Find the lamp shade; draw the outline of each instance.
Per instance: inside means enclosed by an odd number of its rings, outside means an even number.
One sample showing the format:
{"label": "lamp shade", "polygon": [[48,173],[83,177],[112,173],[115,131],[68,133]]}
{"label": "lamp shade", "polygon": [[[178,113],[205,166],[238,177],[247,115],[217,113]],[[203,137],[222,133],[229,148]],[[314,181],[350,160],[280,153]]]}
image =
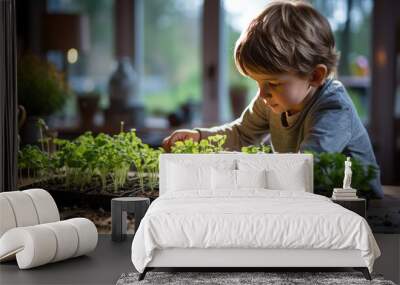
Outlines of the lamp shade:
{"label": "lamp shade", "polygon": [[88,51],[90,48],[90,39],[89,20],[86,15],[76,14],[46,14],[43,19],[42,34],[42,46],[45,51],[53,50],[60,51],[67,51],[73,48],[82,51]]}

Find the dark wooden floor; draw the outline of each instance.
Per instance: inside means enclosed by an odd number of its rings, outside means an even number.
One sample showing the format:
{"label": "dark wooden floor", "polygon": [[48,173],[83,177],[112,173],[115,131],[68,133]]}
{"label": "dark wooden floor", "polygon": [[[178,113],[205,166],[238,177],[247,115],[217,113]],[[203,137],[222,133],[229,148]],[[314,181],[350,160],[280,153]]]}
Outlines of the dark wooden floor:
{"label": "dark wooden floor", "polygon": [[[122,273],[131,272],[135,271],[130,258],[131,252],[131,245],[133,236],[129,236],[125,241],[119,243],[111,241],[111,236],[103,234],[99,236],[99,242],[96,250],[88,255],[52,264],[45,265],[37,268],[26,270],[19,270],[16,262],[11,262],[0,264],[0,285],[9,285],[32,284],[36,285],[53,284],[115,284]],[[383,255],[375,261],[374,273],[383,274],[385,279],[394,281],[396,284],[400,284],[400,273],[398,269],[400,266],[400,234],[374,234]],[[311,268],[304,271],[318,271],[320,270]],[[331,271],[342,271],[337,268]]]}
{"label": "dark wooden floor", "polygon": [[120,243],[112,242],[110,235],[99,235],[99,241],[96,250],[86,256],[83,256],[27,270],[19,270],[15,261],[0,264],[0,285],[35,284],[41,285],[48,284],[115,284],[122,273],[135,271],[130,258],[131,250],[132,236],[128,237],[125,241]]}

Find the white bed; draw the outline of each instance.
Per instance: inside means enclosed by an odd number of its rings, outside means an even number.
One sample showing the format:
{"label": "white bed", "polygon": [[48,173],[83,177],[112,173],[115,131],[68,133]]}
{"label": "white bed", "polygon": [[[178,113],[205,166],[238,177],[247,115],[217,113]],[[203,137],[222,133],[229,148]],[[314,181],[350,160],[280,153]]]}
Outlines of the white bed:
{"label": "white bed", "polygon": [[368,280],[372,271],[374,261],[380,254],[379,248],[365,219],[322,196],[313,194],[313,159],[311,155],[301,154],[251,154],[233,153],[231,154],[162,154],[160,158],[160,197],[151,204],[136,233],[132,245],[132,261],[136,269],[141,272],[140,279],[144,278],[146,272],[156,267],[238,267],[351,267],[362,270]]}

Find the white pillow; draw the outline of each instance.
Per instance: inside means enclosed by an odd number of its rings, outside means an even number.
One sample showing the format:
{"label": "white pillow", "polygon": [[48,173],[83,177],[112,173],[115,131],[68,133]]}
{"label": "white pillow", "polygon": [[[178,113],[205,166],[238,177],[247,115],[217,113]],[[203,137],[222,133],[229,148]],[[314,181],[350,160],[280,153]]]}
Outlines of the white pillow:
{"label": "white pillow", "polygon": [[307,185],[307,178],[305,175],[303,163],[292,168],[290,172],[290,177],[286,172],[286,174],[280,171],[275,170],[271,170],[267,171],[268,189],[278,190],[301,191],[305,192],[306,190],[305,185]]}
{"label": "white pillow", "polygon": [[236,174],[237,188],[267,188],[267,171],[264,169],[260,170],[236,170]]}
{"label": "white pillow", "polygon": [[236,170],[228,169],[218,169],[213,167],[211,171],[212,180],[212,189],[215,190],[222,190],[220,189],[229,190],[236,190]]}
{"label": "white pillow", "polygon": [[224,190],[228,190],[232,191],[234,190],[238,190],[242,188],[267,188],[267,183],[266,170],[238,170],[220,169],[212,168],[212,189],[219,191]]}
{"label": "white pillow", "polygon": [[304,160],[292,160],[287,158],[283,159],[279,157],[272,157],[268,160],[238,160],[238,168],[241,170],[246,170],[251,171],[261,169],[266,169],[267,189],[276,190],[305,191],[310,183],[309,179],[307,162]]}
{"label": "white pillow", "polygon": [[204,166],[188,165],[172,163],[168,163],[168,172],[167,183],[169,191],[181,191],[197,189],[211,189],[211,167]]}

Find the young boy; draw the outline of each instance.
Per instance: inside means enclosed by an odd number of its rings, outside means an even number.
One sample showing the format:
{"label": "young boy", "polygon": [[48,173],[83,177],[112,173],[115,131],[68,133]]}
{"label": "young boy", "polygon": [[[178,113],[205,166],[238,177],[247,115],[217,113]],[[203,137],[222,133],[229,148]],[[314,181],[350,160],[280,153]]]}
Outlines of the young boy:
{"label": "young boy", "polygon": [[[175,141],[191,139],[198,141],[211,135],[220,134],[227,135],[225,148],[239,151],[242,146],[256,144],[269,132],[271,136],[271,142],[276,152],[282,153],[309,150],[320,152],[340,152],[358,159],[364,164],[377,165],[368,134],[358,116],[354,106],[343,85],[333,77],[338,60],[333,33],[327,20],[309,4],[297,1],[274,1],[268,5],[262,13],[253,20],[237,41],[234,54],[236,64],[240,72],[256,81],[260,90],[238,119],[230,123],[210,128],[196,128],[192,130],[177,130],[163,140],[163,146],[168,152]],[[370,184],[376,196],[383,197],[380,181],[379,170],[377,178]]]}

